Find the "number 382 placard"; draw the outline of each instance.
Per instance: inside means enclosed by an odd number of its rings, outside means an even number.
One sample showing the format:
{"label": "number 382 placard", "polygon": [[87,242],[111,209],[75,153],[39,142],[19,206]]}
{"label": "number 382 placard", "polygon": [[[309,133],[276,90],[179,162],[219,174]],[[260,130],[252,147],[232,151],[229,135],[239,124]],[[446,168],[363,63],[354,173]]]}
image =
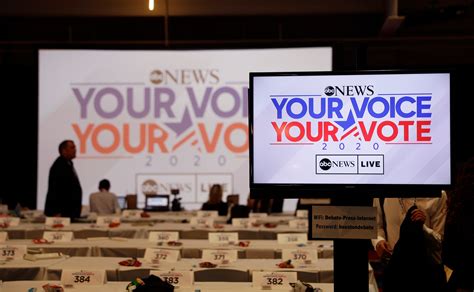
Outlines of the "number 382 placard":
{"label": "number 382 placard", "polygon": [[284,289],[288,290],[290,286],[289,283],[295,283],[297,280],[297,272],[259,272],[255,271],[252,275],[253,287],[262,288],[280,289]]}

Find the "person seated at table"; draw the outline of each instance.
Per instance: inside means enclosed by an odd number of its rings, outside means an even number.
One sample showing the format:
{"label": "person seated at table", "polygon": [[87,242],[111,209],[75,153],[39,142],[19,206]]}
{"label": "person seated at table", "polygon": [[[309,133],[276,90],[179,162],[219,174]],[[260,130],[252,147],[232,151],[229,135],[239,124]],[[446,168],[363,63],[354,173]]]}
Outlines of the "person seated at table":
{"label": "person seated at table", "polygon": [[251,212],[254,213],[265,213],[269,214],[276,213],[282,213],[283,211],[284,198],[273,198],[262,196],[264,197],[256,197],[251,194],[250,194],[248,198],[247,205]]}
{"label": "person seated at table", "polygon": [[113,193],[109,192],[110,186],[110,180],[104,179],[99,182],[99,192],[92,193],[89,198],[90,212],[94,212],[100,215],[119,214],[121,211],[120,205],[119,205],[117,196]]}
{"label": "person seated at table", "polygon": [[219,216],[226,216],[228,212],[228,204],[222,201],[223,195],[223,189],[221,185],[219,184],[213,184],[209,191],[209,197],[207,202],[203,203],[201,210],[208,211],[218,211]]}

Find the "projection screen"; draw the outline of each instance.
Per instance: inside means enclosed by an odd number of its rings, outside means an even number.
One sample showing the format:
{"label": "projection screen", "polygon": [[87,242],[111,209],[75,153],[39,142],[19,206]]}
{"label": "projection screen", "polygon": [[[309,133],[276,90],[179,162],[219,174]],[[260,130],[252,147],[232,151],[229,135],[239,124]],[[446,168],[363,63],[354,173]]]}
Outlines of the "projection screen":
{"label": "projection screen", "polygon": [[248,117],[247,106],[249,72],[267,71],[330,71],[332,67],[332,48],[309,48],[222,50],[142,51],[132,50],[39,50],[39,92],[37,208],[43,210],[46,195],[49,168],[58,154],[58,144],[65,139],[72,139],[77,145],[77,156],[74,163],[83,188],[83,204],[88,205],[90,193],[97,191],[98,182],[105,177],[111,181],[111,191],[120,196],[131,193],[138,194],[138,207],[143,207],[146,194],[169,194],[171,189],[180,189],[180,196],[186,209],[198,208],[207,198],[210,184],[219,183],[224,186],[225,194],[240,194],[240,203],[244,205],[249,191]]}

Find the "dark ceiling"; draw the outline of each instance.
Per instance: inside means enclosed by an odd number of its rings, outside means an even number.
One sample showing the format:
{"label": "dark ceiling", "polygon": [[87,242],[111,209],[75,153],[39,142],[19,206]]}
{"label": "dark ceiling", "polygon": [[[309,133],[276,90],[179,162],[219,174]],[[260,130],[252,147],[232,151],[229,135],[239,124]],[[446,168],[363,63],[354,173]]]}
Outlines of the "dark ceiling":
{"label": "dark ceiling", "polygon": [[427,68],[455,68],[459,70],[453,86],[456,90],[453,107],[456,126],[452,129],[455,142],[454,156],[456,161],[472,155],[473,143],[466,142],[464,129],[473,129],[471,87],[474,81],[474,6],[472,0],[272,0],[155,0],[156,9],[152,11],[147,10],[148,0],[0,0],[0,78],[4,108],[13,109],[22,123],[22,128],[12,126],[12,119],[7,115],[3,115],[1,134],[11,143],[5,143],[4,153],[20,158],[22,162],[8,165],[9,174],[4,192],[7,201],[13,208],[18,200],[23,206],[36,207],[36,152],[33,146],[37,141],[38,48],[155,49],[269,47],[314,46],[331,46],[333,50],[333,70]]}
{"label": "dark ceiling", "polygon": [[0,42],[8,45],[24,43],[57,44],[82,44],[93,43],[134,44],[195,45],[232,44],[236,46],[262,43],[301,42],[315,42],[326,43],[360,41],[380,41],[398,39],[434,39],[459,40],[472,39],[474,35],[474,12],[473,1],[459,0],[408,0],[394,1],[366,0],[334,0],[326,1],[304,0],[166,0],[157,0],[154,12],[147,9],[148,0],[71,0],[67,1],[51,0],[1,0],[0,5]]}

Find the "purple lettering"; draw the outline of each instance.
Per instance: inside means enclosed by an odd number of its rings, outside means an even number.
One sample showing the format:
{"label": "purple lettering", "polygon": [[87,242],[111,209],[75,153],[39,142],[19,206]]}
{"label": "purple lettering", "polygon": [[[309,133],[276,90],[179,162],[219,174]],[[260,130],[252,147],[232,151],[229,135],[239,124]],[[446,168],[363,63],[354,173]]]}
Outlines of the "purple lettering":
{"label": "purple lettering", "polygon": [[[116,117],[122,112],[124,105],[124,100],[122,94],[118,90],[114,88],[107,87],[102,89],[100,89],[95,98],[94,103],[95,108],[98,115],[106,119],[112,119]],[[108,112],[103,109],[101,101],[107,95],[115,98],[116,102],[116,106],[113,110]]]}
{"label": "purple lettering", "polygon": [[87,118],[87,105],[89,102],[95,90],[95,88],[90,88],[87,92],[84,98],[78,88],[73,88],[73,92],[80,105],[80,115],[83,119]]}
{"label": "purple lettering", "polygon": [[[227,118],[232,117],[237,112],[240,107],[240,97],[237,91],[230,87],[226,86],[220,88],[216,90],[212,97],[211,102],[212,109],[213,109],[216,114],[220,117]],[[220,104],[218,102],[218,98],[224,94],[227,93],[233,98],[234,102],[233,106],[230,110],[226,111],[220,108]],[[223,97],[227,99],[226,95]]]}
{"label": "purple lettering", "polygon": [[[169,88],[162,87],[158,88],[155,88],[154,94],[155,104],[155,110],[154,115],[156,118],[160,118],[161,110],[163,110],[167,113],[168,117],[175,117],[175,116],[171,108],[171,107],[175,101],[176,98],[174,92]],[[162,96],[164,96],[165,95],[169,96],[167,100],[162,100]]]}

